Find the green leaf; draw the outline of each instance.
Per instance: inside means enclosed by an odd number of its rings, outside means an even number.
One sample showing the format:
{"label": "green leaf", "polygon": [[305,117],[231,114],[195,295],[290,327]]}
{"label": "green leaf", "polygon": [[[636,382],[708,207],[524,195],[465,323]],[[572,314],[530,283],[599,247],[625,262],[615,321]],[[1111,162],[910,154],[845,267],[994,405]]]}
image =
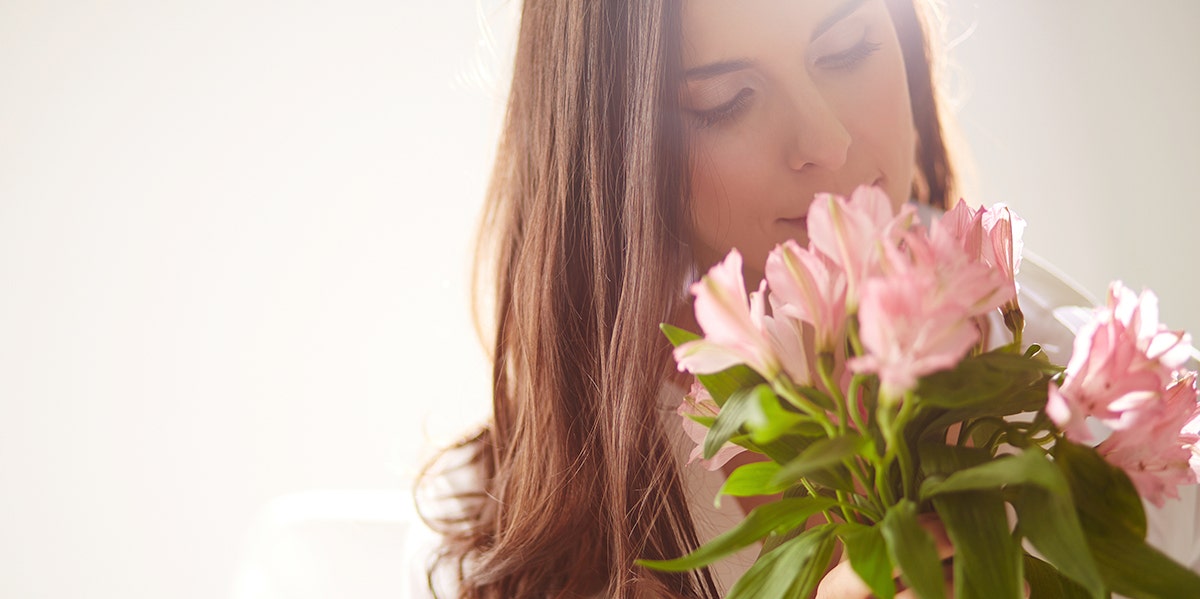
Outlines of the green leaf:
{"label": "green leaf", "polygon": [[934,508],[941,519],[955,550],[953,565],[957,599],[1023,599],[1023,551],[1010,532],[1003,496],[999,491],[969,491],[939,495],[933,499]]}
{"label": "green leaf", "polygon": [[775,478],[776,483],[789,485],[800,479],[840,465],[843,460],[859,455],[868,447],[868,441],[859,435],[850,433],[842,436],[821,439],[814,442],[794,459],[784,464]]}
{"label": "green leaf", "polygon": [[758,411],[749,411],[745,425],[753,441],[757,444],[771,443],[786,434],[800,434],[804,436],[824,436],[824,429],[811,418],[785,408],[777,396],[772,392],[768,394],[760,393],[756,395],[759,401]]}
{"label": "green leaf", "polygon": [[1200,595],[1200,575],[1178,564],[1145,542],[1145,514],[1136,491],[1125,473],[1110,465],[1092,449],[1061,440],[1055,447],[1055,454],[1076,497],[1086,498],[1075,507],[1088,544],[1107,586],[1117,593],[1134,598],[1170,598]]}
{"label": "green leaf", "polygon": [[748,389],[765,382],[763,378],[756,372],[744,365],[737,365],[718,373],[696,376],[702,385],[707,389],[717,405],[723,407],[726,402],[732,395],[740,390]]}
{"label": "green leaf", "polygon": [[1102,598],[1107,596],[1104,583],[1088,545],[1069,493],[1055,493],[1041,487],[1026,485],[1020,487],[1013,504],[1018,517],[1018,529],[1046,559],[1068,577],[1079,583],[1092,597]]}
{"label": "green leaf", "polygon": [[797,386],[796,391],[807,400],[826,410],[831,412],[836,411],[837,407],[835,402],[832,397],[823,391],[811,386]]}
{"label": "green leaf", "polygon": [[965,359],[954,369],[934,373],[923,378],[919,381],[916,393],[923,405],[947,408],[957,408],[979,404],[991,404],[1002,398],[1013,394],[1032,385],[1055,371],[1047,374],[1047,363],[1023,356],[999,352],[991,352]]}
{"label": "green leaf", "polygon": [[852,523],[840,525],[838,534],[844,544],[852,569],[867,585],[875,596],[881,599],[893,599],[896,591],[892,573],[893,568],[881,530],[878,526],[868,526]]}
{"label": "green leaf", "polygon": [[925,480],[921,488],[921,498],[935,498],[945,494],[972,491],[995,491],[1010,486],[1016,487],[1016,498],[1013,503],[1018,515],[1019,529],[1049,561],[1091,592],[1093,597],[1101,597],[1104,591],[1101,579],[1089,552],[1075,511],[1071,492],[1066,479],[1058,467],[1036,451],[1028,451],[1008,457],[1003,457],[953,474],[944,480],[934,477]]}
{"label": "green leaf", "polygon": [[1132,482],[1123,470],[1110,464],[1092,448],[1062,440],[1055,445],[1054,454],[1076,497],[1085,497],[1089,500],[1079,504],[1079,512],[1109,523],[1113,526],[1127,531],[1133,536],[1143,540],[1147,532],[1147,524],[1143,504]]}
{"label": "green leaf", "polygon": [[1171,599],[1200,596],[1200,575],[1178,563],[1136,537],[1117,534],[1106,534],[1096,531],[1104,524],[1092,522],[1085,518],[1085,528],[1088,533],[1088,542],[1108,586],[1112,591],[1134,599]]}
{"label": "green leaf", "polygon": [[918,454],[920,458],[922,471],[928,476],[936,477],[940,480],[959,471],[966,470],[984,464],[993,458],[988,451],[979,448],[948,445],[943,442],[923,442],[918,445]]}
{"label": "green leaf", "polygon": [[1013,415],[1037,411],[1045,407],[1047,388],[1041,382],[1036,385],[998,399],[991,403],[973,405],[956,409],[942,409],[930,408],[931,417],[924,421],[919,430],[919,436],[928,439],[936,438],[944,440],[948,427],[957,423],[979,418],[990,417],[1005,418]]}
{"label": "green leaf", "polygon": [[[954,576],[958,599],[1022,598],[1022,550],[1013,537],[1009,528],[1003,495],[997,486],[994,490],[966,491],[940,494],[934,497],[933,504],[955,548]],[[922,467],[929,475],[942,476],[982,465],[990,460],[989,452],[975,448],[951,446],[940,443],[925,443],[919,446]]]}
{"label": "green leaf", "polygon": [[719,507],[720,498],[725,495],[739,497],[770,495],[780,493],[787,489],[788,485],[780,485],[773,482],[774,477],[780,469],[780,465],[772,461],[749,463],[739,467],[730,474],[718,492],[714,503]]}
{"label": "green leaf", "polygon": [[725,599],[784,599],[807,598],[814,592],[829,564],[834,546],[834,536],[830,534],[832,525],[827,524],[809,530],[759,558],[733,586]]}
{"label": "green leaf", "polygon": [[1046,562],[1025,553],[1023,557],[1024,562],[1025,578],[1029,585],[1029,599],[1089,599],[1091,594],[1063,575],[1055,568]]}
{"label": "green leaf", "polygon": [[706,435],[703,446],[703,457],[710,460],[723,445],[737,435],[747,421],[761,417],[761,403],[764,397],[773,398],[773,393],[767,385],[763,384],[748,389],[744,388],[733,393],[721,408],[713,424]]}
{"label": "green leaf", "polygon": [[1069,497],[1069,489],[1066,481],[1061,472],[1041,454],[1035,451],[1027,451],[1011,456],[1001,457],[977,466],[956,472],[943,480],[938,477],[931,477],[925,480],[920,489],[921,499],[928,499],[942,493],[998,489],[1008,485],[1037,485],[1056,495]]}
{"label": "green leaf", "polygon": [[906,499],[889,508],[880,526],[891,561],[899,566],[904,581],[916,594],[920,599],[945,599],[945,582],[941,563],[934,540],[917,520],[916,504]]}
{"label": "green leaf", "polygon": [[[697,379],[709,392],[718,406],[722,406],[732,394],[741,389],[754,386],[765,381],[761,376],[745,365],[737,365],[717,373],[702,375],[697,375]],[[676,347],[702,338],[701,335],[664,323],[659,328],[672,344]]]}
{"label": "green leaf", "polygon": [[661,323],[660,329],[672,344],[675,348],[688,342],[701,339],[701,335],[665,323]]}
{"label": "green leaf", "polygon": [[785,499],[755,508],[734,528],[719,535],[686,556],[669,560],[637,560],[638,565],[662,571],[681,572],[705,566],[752,544],[769,535],[783,533],[804,525],[810,516],[833,507],[837,503],[829,498],[815,497]]}

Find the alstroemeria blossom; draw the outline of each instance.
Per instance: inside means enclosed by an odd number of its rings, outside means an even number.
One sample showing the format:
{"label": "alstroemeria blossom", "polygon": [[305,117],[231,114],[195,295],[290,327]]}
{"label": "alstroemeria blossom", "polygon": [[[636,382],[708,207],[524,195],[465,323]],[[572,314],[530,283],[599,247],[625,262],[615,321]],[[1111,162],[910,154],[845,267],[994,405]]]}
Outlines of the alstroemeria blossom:
{"label": "alstroemeria blossom", "polygon": [[718,470],[731,459],[746,449],[728,442],[723,445],[711,459],[703,459],[703,445],[709,429],[702,424],[694,420],[691,416],[714,418],[719,414],[719,407],[706,388],[696,380],[693,384],[691,390],[684,398],[677,411],[681,418],[682,427],[691,440],[697,444],[690,455],[689,464],[699,459],[702,466],[711,471]]}
{"label": "alstroemeria blossom", "polygon": [[1190,451],[1189,464],[1197,481],[1200,481],[1200,403],[1194,409],[1190,417],[1181,430],[1179,440]]}
{"label": "alstroemeria blossom", "polygon": [[936,280],[932,301],[936,303],[948,302],[962,307],[972,317],[984,315],[1013,300],[1014,290],[1007,282],[1004,274],[970,253],[959,239],[939,221],[933,223],[927,235],[923,235],[921,228],[916,228],[905,236],[905,251],[890,249],[887,253],[888,270],[894,271],[920,269],[933,274]]}
{"label": "alstroemeria blossom", "polygon": [[747,295],[742,272],[742,257],[736,249],[731,251],[724,261],[714,266],[691,290],[695,297],[695,316],[704,333],[705,338],[684,343],[675,349],[674,356],[680,370],[698,374],[716,373],[738,364],[745,364],[771,381],[779,372],[780,362],[765,331],[765,280],[756,292]]}
{"label": "alstroemeria blossom", "polygon": [[944,294],[938,302],[937,276],[928,269],[912,269],[891,276],[870,279],[864,287],[858,315],[860,336],[866,355],[853,358],[847,363],[851,369],[860,373],[877,373],[881,382],[881,392],[886,398],[897,399],[915,386],[919,377],[954,366],[979,339],[979,331],[970,321],[970,312]]}
{"label": "alstroemeria blossom", "polygon": [[[805,347],[803,325],[801,321],[787,316],[766,316],[763,320],[763,329],[775,354],[779,359],[782,370],[794,384],[807,385],[811,383],[811,374],[812,368],[809,361],[808,352]],[[773,293],[770,302],[775,305]]]}
{"label": "alstroemeria blossom", "polygon": [[972,210],[965,201],[960,200],[931,227],[931,237],[936,237],[944,234],[953,239],[963,251],[968,260],[974,262],[982,259],[982,245],[984,241],[984,234],[983,219],[984,209]]}
{"label": "alstroemeria blossom", "polygon": [[811,325],[815,332],[815,346],[818,351],[829,351],[833,349],[845,324],[846,279],[840,269],[822,256],[789,240],[775,248],[768,257],[765,269],[766,278],[772,292],[771,299],[773,314],[777,317],[790,317]]}
{"label": "alstroemeria blossom", "polygon": [[1190,350],[1190,337],[1185,333],[1169,331],[1158,322],[1157,297],[1148,290],[1137,296],[1117,281],[1110,286],[1106,307],[1098,308],[1093,319],[1082,327],[1076,337],[1073,354],[1067,366],[1061,388],[1051,382],[1045,413],[1072,439],[1083,441],[1092,438],[1084,422],[1087,417],[1097,418],[1114,431],[1128,428],[1139,416],[1138,410],[1153,408],[1154,402],[1172,380],[1174,371],[1187,360]]}
{"label": "alstroemeria blossom", "polygon": [[847,198],[831,194],[817,194],[808,212],[807,219],[811,247],[828,257],[845,272],[847,284],[847,304],[850,311],[857,307],[860,288],[887,245],[895,244],[914,219],[915,207],[905,204],[898,215],[894,214],[890,200],[882,189],[872,186],[860,186]]}
{"label": "alstroemeria blossom", "polygon": [[1116,431],[1095,449],[1110,462],[1126,471],[1141,496],[1161,507],[1167,498],[1178,498],[1177,486],[1197,482],[1197,476],[1190,463],[1193,457],[1194,437],[1187,432],[1187,424],[1197,416],[1197,396],[1195,372],[1173,383],[1139,413],[1137,421],[1125,429]]}
{"label": "alstroemeria blossom", "polygon": [[860,337],[866,354],[851,360],[850,365],[856,372],[877,372],[883,386],[893,398],[914,387],[919,377],[954,366],[981,337],[974,318],[992,311],[1011,298],[1012,291],[1006,287],[1004,276],[980,260],[971,258],[948,229],[935,222],[928,236],[920,226],[911,230],[904,236],[902,246],[885,245],[881,265],[882,274],[869,279],[864,287],[858,313]]}
{"label": "alstroemeria blossom", "polygon": [[1015,277],[1019,272],[1023,247],[1023,233],[1027,223],[1006,205],[1001,203],[982,211],[982,225],[988,239],[984,241],[981,250],[985,258],[1004,275],[1012,289],[1014,298],[1019,290]]}

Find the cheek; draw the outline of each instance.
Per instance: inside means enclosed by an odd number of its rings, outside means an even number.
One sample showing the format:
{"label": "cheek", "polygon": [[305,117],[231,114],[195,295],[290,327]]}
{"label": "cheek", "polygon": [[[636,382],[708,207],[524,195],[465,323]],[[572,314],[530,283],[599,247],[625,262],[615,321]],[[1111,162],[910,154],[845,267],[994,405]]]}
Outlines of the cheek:
{"label": "cheek", "polygon": [[887,180],[886,189],[897,206],[909,199],[914,172],[915,152],[915,132],[906,73],[898,44],[893,40],[887,53],[879,57],[863,75],[861,84],[839,100],[845,108],[844,121],[860,151],[868,153],[873,161],[883,170]]}
{"label": "cheek", "polygon": [[779,161],[770,155],[771,142],[763,135],[746,132],[734,138],[726,137],[719,142],[700,139],[693,142],[690,187],[692,222],[692,246],[697,266],[703,270],[720,260],[734,247],[744,255],[748,284],[757,281],[751,274],[761,269],[769,252],[774,246],[771,228],[781,215],[772,200],[778,193],[780,185],[778,169],[770,167]]}

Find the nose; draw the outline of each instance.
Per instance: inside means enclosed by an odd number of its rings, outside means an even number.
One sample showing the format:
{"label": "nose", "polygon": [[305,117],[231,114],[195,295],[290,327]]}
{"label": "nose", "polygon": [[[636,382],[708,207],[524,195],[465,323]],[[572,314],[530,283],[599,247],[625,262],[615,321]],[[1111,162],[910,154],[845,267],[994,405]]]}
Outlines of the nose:
{"label": "nose", "polygon": [[841,168],[846,162],[852,139],[841,120],[823,96],[816,89],[798,90],[790,107],[792,127],[786,131],[786,158],[788,166],[797,171],[817,167],[835,171]]}

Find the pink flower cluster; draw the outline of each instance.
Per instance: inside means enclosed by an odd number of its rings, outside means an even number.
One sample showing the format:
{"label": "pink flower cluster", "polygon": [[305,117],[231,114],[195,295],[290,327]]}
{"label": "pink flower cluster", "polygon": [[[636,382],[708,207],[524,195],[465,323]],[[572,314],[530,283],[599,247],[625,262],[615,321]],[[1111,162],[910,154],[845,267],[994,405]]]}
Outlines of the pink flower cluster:
{"label": "pink flower cluster", "polygon": [[878,373],[885,397],[898,397],[916,385],[918,377],[954,366],[981,338],[977,319],[1007,304],[1016,305],[1016,276],[1019,266],[1020,235],[1023,223],[1004,205],[973,211],[961,202],[941,220],[932,224],[928,231],[918,227],[906,231],[900,245],[884,244],[881,263],[863,286],[858,315],[864,354],[849,361],[852,371]]}
{"label": "pink flower cluster", "polygon": [[[842,359],[852,372],[878,374],[886,396],[897,398],[914,387],[921,376],[955,365],[980,338],[976,318],[1009,303],[1015,308],[1016,276],[1019,266],[1023,222],[1002,205],[973,211],[962,202],[928,229],[913,225],[916,210],[907,204],[896,215],[886,194],[880,188],[863,186],[848,198],[818,193],[808,213],[809,247],[789,241],[774,248],[765,265],[766,280],[748,295],[742,275],[740,254],[735,250],[693,287],[696,317],[706,337],[677,347],[675,356],[680,369],[699,374],[714,373],[739,363],[746,364],[770,381],[785,373],[794,383],[807,384],[813,379],[812,351]],[[863,355],[844,356],[849,325],[856,322]]]}
{"label": "pink flower cluster", "polygon": [[1170,331],[1158,321],[1157,297],[1147,290],[1138,295],[1118,282],[1110,286],[1106,305],[1097,309],[1092,320],[1080,330],[1061,386],[1051,384],[1045,412],[1072,440],[1089,441],[1092,437],[1085,420],[1094,418],[1113,432],[1096,450],[1108,460],[1126,471],[1142,496],[1161,506],[1166,497],[1177,497],[1176,486],[1196,482],[1200,471],[1200,406],[1197,402],[1197,373],[1181,370],[1193,350],[1187,333]]}

